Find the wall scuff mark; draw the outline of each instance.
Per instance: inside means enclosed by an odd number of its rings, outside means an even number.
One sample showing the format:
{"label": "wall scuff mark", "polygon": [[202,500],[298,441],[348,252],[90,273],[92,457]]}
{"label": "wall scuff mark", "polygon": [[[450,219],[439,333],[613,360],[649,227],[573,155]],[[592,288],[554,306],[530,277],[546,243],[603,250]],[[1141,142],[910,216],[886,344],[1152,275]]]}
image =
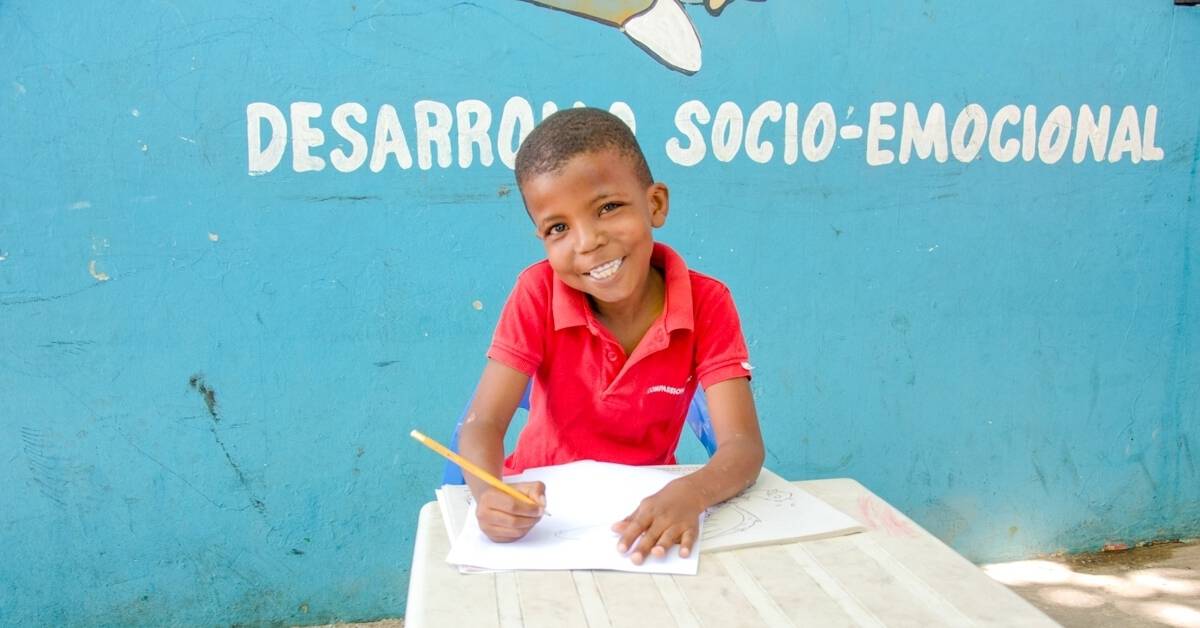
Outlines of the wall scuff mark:
{"label": "wall scuff mark", "polygon": [[217,403],[216,391],[207,384],[202,373],[196,373],[191,376],[188,381],[190,387],[199,393],[203,399],[211,421],[209,429],[222,452],[227,463],[234,472],[239,482],[248,494],[250,505],[261,514],[265,514],[266,506],[263,500],[257,496],[251,487],[249,481],[241,467],[233,458],[228,448],[217,429],[221,419]]}

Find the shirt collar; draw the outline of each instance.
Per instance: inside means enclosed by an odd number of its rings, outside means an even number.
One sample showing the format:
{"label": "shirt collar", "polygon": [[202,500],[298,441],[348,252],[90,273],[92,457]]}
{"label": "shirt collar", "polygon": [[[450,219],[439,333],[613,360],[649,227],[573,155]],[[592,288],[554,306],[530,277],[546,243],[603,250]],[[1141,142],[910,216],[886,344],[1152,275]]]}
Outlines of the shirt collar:
{"label": "shirt collar", "polygon": [[[690,276],[684,260],[673,250],[664,244],[655,242],[651,257],[651,264],[663,271],[665,291],[663,320],[668,333],[677,329],[693,330],[694,326]],[[552,316],[555,331],[574,326],[592,326],[593,317],[586,294],[565,284],[558,276],[554,274]]]}

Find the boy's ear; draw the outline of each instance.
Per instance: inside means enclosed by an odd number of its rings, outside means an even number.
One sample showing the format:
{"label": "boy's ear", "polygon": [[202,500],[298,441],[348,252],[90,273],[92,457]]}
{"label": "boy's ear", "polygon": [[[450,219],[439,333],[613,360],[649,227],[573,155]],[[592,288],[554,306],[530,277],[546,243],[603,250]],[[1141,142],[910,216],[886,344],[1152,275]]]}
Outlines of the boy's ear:
{"label": "boy's ear", "polygon": [[660,182],[654,182],[647,190],[647,200],[650,213],[651,223],[654,228],[662,227],[665,223],[669,210],[669,190],[667,186]]}

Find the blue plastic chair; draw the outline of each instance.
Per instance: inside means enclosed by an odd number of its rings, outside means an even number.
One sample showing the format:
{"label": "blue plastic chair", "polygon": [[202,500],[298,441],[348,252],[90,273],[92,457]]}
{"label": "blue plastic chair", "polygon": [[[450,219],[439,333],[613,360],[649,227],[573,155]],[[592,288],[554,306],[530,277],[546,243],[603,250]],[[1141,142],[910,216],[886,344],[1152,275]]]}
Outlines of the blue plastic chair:
{"label": "blue plastic chair", "polygon": [[[699,440],[707,452],[711,456],[715,453],[717,446],[710,419],[708,405],[702,389],[698,387],[689,406],[685,421]],[[444,468],[442,484],[463,484],[464,480],[461,469],[455,464],[451,462],[447,462]],[[458,442],[460,431],[470,406],[470,400],[461,413],[455,426],[449,447],[454,451],[458,451]],[[526,388],[517,408],[528,410],[532,381]]]}

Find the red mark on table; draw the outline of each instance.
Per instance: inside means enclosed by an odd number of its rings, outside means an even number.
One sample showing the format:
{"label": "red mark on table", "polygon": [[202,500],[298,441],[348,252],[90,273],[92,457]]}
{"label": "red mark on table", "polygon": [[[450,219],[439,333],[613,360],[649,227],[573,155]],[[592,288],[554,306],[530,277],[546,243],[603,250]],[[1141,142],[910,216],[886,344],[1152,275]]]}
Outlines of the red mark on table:
{"label": "red mark on table", "polygon": [[916,537],[917,533],[910,524],[899,512],[879,499],[872,496],[861,496],[858,500],[859,518],[866,527],[872,530],[880,531],[891,536]]}

